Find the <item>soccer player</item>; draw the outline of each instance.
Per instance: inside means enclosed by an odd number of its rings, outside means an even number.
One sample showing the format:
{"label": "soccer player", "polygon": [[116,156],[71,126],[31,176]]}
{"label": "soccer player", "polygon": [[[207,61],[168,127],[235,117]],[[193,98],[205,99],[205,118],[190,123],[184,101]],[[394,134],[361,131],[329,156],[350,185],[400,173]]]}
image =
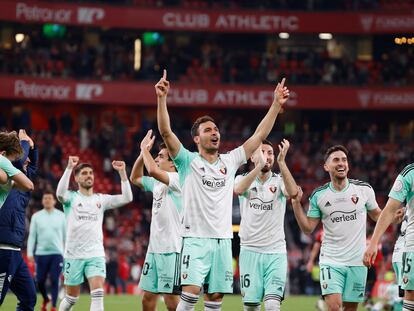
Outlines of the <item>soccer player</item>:
{"label": "soccer player", "polygon": [[59,281],[63,265],[63,260],[64,244],[66,232],[66,223],[64,213],[55,208],[56,201],[53,193],[45,192],[42,197],[42,201],[43,209],[33,214],[31,220],[28,241],[27,252],[28,260],[33,263],[35,254],[36,266],[36,278],[39,290],[43,298],[41,311],[46,311],[50,301],[46,289],[46,280],[50,275],[51,293],[51,311],[55,311],[59,288]]}
{"label": "soccer player", "polygon": [[[24,245],[26,209],[29,203],[31,196],[31,192],[26,190],[20,190],[17,188],[12,188],[0,209],[0,306],[1,306],[9,288],[17,297],[18,301],[17,310],[33,310],[36,303],[36,288],[31,274],[26,263],[24,261],[21,252],[21,247]],[[27,178],[30,182],[27,186],[33,185],[33,181],[36,175],[38,154],[37,156],[37,149],[32,139],[28,136],[24,130],[19,130],[19,137],[23,155],[19,161],[14,161],[13,164],[17,168],[7,168],[6,171],[18,171],[17,176],[25,174],[24,178],[19,177],[20,181],[24,181]],[[13,149],[18,151],[17,145]]]}
{"label": "soccer player", "polygon": [[284,219],[286,207],[286,198],[296,196],[298,192],[298,187],[285,162],[285,158],[290,145],[285,138],[279,146],[279,152],[277,160],[281,174],[271,172],[275,161],[273,146],[269,141],[265,140],[251,158],[255,165],[254,169],[247,174],[236,176],[234,191],[239,197],[241,217],[240,232],[241,249],[239,258],[240,274],[240,286],[242,293],[245,311],[259,311],[261,302],[263,299],[266,311],[280,310],[280,304],[283,299],[287,272],[287,264],[286,243],[284,233]]}
{"label": "soccer player", "polygon": [[[133,167],[130,179],[132,183],[147,191],[151,191],[153,195],[152,215],[149,244],[142,272],[139,286],[144,292],[142,303],[144,311],[155,311],[159,294],[163,294],[166,306],[169,311],[176,310],[179,301],[180,255],[182,245],[181,228],[182,213],[181,190],[177,171],[165,145],[161,144],[157,157],[153,159],[150,153],[155,138],[150,130],[141,142],[141,152]],[[151,178],[143,175],[143,168],[144,164]]]}
{"label": "soccer player", "polygon": [[[64,283],[66,287],[66,294],[59,306],[59,311],[66,311],[71,309],[78,299],[80,294],[80,286],[84,281],[84,274],[88,280],[91,293],[91,311],[99,311],[104,310],[103,298],[104,294],[104,283],[106,275],[105,256],[103,244],[103,234],[102,229],[103,217],[105,210],[120,207],[132,201],[133,197],[123,161],[113,161],[112,166],[120,175],[122,195],[110,195],[93,192],[94,174],[92,166],[86,163],[79,163],[79,156],[69,156],[68,164],[63,175],[58,184],[57,191],[57,198],[63,205],[67,226],[66,243],[64,257]],[[79,189],[78,191],[68,191],[72,170]]]}
{"label": "soccer player", "polygon": [[324,169],[328,172],[331,181],[323,186],[316,189],[309,198],[310,202],[307,216],[304,212],[300,203],[302,194],[300,190],[298,197],[291,200],[295,216],[302,231],[306,234],[310,234],[322,219],[324,234],[319,261],[321,290],[329,310],[343,310],[352,311],[357,310],[358,302],[363,302],[367,275],[367,270],[362,261],[366,243],[366,231],[367,213],[375,222],[381,213],[376,201],[374,191],[369,184],[358,180],[348,179],[349,166],[348,161],[348,150],[339,144],[328,149],[325,155]]}
{"label": "soccer player", "polygon": [[234,178],[237,169],[249,158],[271,131],[277,116],[289,95],[289,91],[284,85],[285,80],[278,84],[274,92],[274,99],[272,105],[252,136],[241,146],[225,154],[219,154],[220,138],[220,132],[213,119],[207,115],[197,119],[191,129],[193,140],[197,146],[199,152],[189,152],[181,143],[171,129],[169,116],[166,103],[169,86],[165,69],[163,76],[155,86],[158,101],[157,118],[159,131],[177,168],[183,195],[183,244],[181,268],[182,295],[177,310],[182,311],[194,310],[202,286],[206,284],[205,310],[220,310],[224,293],[232,293],[233,274],[231,244],[232,232],[232,205]]}
{"label": "soccer player", "polygon": [[369,267],[374,262],[377,255],[377,248],[381,237],[385,231],[394,220],[395,214],[402,204],[406,201],[408,222],[406,230],[405,239],[402,268],[402,288],[404,292],[403,311],[410,311],[414,310],[414,269],[412,268],[414,255],[414,215],[413,211],[414,205],[414,162],[404,168],[401,173],[397,177],[389,194],[389,198],[383,211],[376,225],[371,241],[364,254],[364,264]]}
{"label": "soccer player", "polygon": [[21,137],[27,138],[28,136],[24,130],[20,130],[18,136],[16,132],[0,132],[0,209],[6,199],[12,187],[15,187],[24,191],[32,191],[34,187],[32,181],[23,173],[12,164],[11,161],[18,161],[23,155],[23,150],[21,144]]}

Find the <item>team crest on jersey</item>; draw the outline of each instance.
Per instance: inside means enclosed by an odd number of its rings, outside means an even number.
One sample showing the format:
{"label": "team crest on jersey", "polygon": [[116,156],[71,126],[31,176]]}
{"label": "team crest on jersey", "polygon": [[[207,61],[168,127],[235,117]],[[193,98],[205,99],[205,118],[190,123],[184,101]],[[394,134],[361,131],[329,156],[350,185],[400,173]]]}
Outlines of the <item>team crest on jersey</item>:
{"label": "team crest on jersey", "polygon": [[183,279],[187,279],[188,275],[187,273],[183,273],[182,276]]}
{"label": "team crest on jersey", "polygon": [[272,193],[275,193],[277,189],[277,187],[275,186],[270,186],[269,189]]}
{"label": "team crest on jersey", "polygon": [[407,284],[408,282],[408,277],[406,276],[404,276],[402,281],[403,281],[404,284]]}
{"label": "team crest on jersey", "polygon": [[96,205],[100,210],[101,206],[101,203],[97,203]]}
{"label": "team crest on jersey", "polygon": [[224,175],[228,174],[227,173],[227,168],[225,167],[223,167],[219,169],[220,173],[222,173]]}
{"label": "team crest on jersey", "polygon": [[323,289],[327,289],[328,285],[327,283],[323,283],[322,285]]}
{"label": "team crest on jersey", "polygon": [[359,197],[355,194],[353,194],[351,198],[352,202],[355,204],[357,204],[359,200]]}

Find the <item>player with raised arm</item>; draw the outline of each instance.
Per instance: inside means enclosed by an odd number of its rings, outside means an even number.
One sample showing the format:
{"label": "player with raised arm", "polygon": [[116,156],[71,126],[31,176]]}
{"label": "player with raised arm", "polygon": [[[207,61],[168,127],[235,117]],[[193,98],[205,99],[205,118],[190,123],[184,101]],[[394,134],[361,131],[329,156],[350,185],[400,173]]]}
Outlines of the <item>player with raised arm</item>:
{"label": "player with raised arm", "polygon": [[309,198],[310,202],[307,216],[303,210],[300,202],[302,195],[301,189],[297,198],[292,199],[292,204],[295,216],[302,231],[306,234],[310,234],[322,219],[324,234],[319,261],[321,290],[329,311],[337,310],[356,311],[359,303],[364,301],[364,297],[367,274],[367,270],[362,261],[366,243],[366,231],[367,213],[375,222],[381,213],[376,201],[374,191],[369,184],[358,180],[348,179],[349,166],[348,161],[348,150],[339,144],[328,149],[325,155],[324,169],[330,174],[330,182],[316,189]]}
{"label": "player with raised arm", "polygon": [[[80,158],[76,156],[69,156],[68,163],[63,175],[58,184],[56,195],[58,199],[63,205],[67,226],[66,242],[64,258],[64,283],[66,287],[66,294],[59,306],[59,311],[66,311],[71,309],[78,299],[80,294],[80,286],[84,281],[84,274],[88,280],[91,293],[91,311],[99,311],[104,310],[104,283],[106,275],[105,258],[103,243],[103,233],[102,229],[103,217],[105,210],[120,207],[132,201],[133,197],[123,161],[113,161],[112,166],[120,174],[122,195],[110,195],[93,192],[94,176],[92,165],[85,163],[78,164]],[[72,170],[79,190],[73,191],[68,190]]]}
{"label": "player with raised arm", "polygon": [[[63,256],[66,233],[66,223],[65,216],[63,212],[55,208],[56,202],[54,193],[48,192],[44,192],[42,198],[42,203],[43,209],[33,214],[31,220],[28,240],[27,245],[27,252],[28,260],[32,262],[36,261],[36,279],[38,287],[43,299],[41,311],[47,311],[47,306],[51,301],[51,311],[56,311],[57,302],[59,287],[59,282],[63,265]],[[47,294],[46,283],[48,276],[50,280],[51,300]]]}
{"label": "player with raised arm", "polygon": [[[144,292],[142,303],[144,311],[155,311],[159,294],[163,294],[165,304],[169,311],[176,310],[179,301],[180,287],[180,255],[182,244],[181,230],[182,211],[181,192],[178,173],[165,145],[161,144],[157,157],[153,159],[150,153],[155,137],[150,129],[140,144],[141,152],[135,163],[130,176],[131,182],[146,191],[151,191],[153,195],[152,215],[149,244],[143,268],[139,286]],[[144,164],[150,176],[144,176]]]}
{"label": "player with raised arm", "polygon": [[[26,208],[28,207],[31,197],[31,191],[14,188],[12,188],[0,209],[0,306],[1,306],[9,289],[15,294],[18,300],[17,310],[34,310],[36,302],[36,288],[31,274],[22,256],[21,249],[24,244],[24,240],[26,232]],[[23,150],[22,157],[19,156],[17,161],[13,161],[13,169],[18,171],[18,175],[25,175],[19,177],[19,181],[23,181],[27,178],[32,185],[37,173],[37,167],[38,153],[37,148],[33,141],[24,130],[19,130],[20,148],[14,147],[16,151],[19,149]]]}
{"label": "player with raised arm", "polygon": [[378,245],[381,237],[389,226],[394,221],[396,213],[401,207],[404,202],[406,202],[408,223],[406,228],[404,252],[402,261],[402,288],[404,292],[403,311],[414,311],[414,269],[412,268],[414,256],[414,168],[414,162],[404,168],[401,173],[397,177],[389,194],[389,198],[383,211],[376,225],[371,241],[364,254],[364,264],[370,268],[376,257]]}
{"label": "player with raised arm", "polygon": [[14,187],[24,191],[32,191],[34,187],[33,183],[27,176],[14,166],[11,162],[19,160],[23,156],[24,152],[20,143],[22,134],[27,136],[25,130],[20,130],[19,135],[15,132],[0,132],[0,209],[5,201],[12,187]]}
{"label": "player with raised arm", "polygon": [[221,310],[222,298],[225,293],[232,293],[233,275],[231,246],[232,230],[232,204],[234,181],[234,177],[238,168],[249,158],[271,131],[277,116],[289,95],[289,91],[284,85],[285,80],[278,84],[275,90],[273,102],[265,116],[258,126],[254,134],[241,146],[225,154],[219,154],[220,138],[220,132],[213,119],[207,115],[197,119],[192,127],[191,132],[194,142],[197,146],[199,152],[189,152],[181,143],[171,129],[169,116],[167,108],[167,96],[170,86],[167,80],[167,74],[165,70],[163,76],[155,86],[158,104],[157,117],[159,131],[177,168],[183,195],[183,244],[181,268],[182,295],[177,310],[182,311],[194,310],[202,286],[206,284],[205,310]]}
{"label": "player with raised arm", "polygon": [[272,144],[265,139],[251,158],[255,165],[254,169],[247,174],[236,176],[234,191],[239,197],[241,217],[240,232],[241,249],[239,258],[240,274],[240,283],[245,311],[259,311],[261,302],[263,299],[266,311],[280,310],[280,305],[284,295],[287,271],[287,258],[286,243],[284,233],[284,219],[286,208],[286,198],[296,196],[298,192],[298,187],[285,162],[285,158],[290,145],[285,138],[279,146],[279,153],[277,157],[277,162],[280,170],[280,174],[272,172],[274,161],[274,152]]}

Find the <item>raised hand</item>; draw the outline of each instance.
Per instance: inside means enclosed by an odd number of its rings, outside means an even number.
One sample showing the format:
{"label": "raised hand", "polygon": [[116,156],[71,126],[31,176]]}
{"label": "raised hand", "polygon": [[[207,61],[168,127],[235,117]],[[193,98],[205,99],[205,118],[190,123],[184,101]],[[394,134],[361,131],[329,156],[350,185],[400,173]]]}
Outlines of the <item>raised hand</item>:
{"label": "raised hand", "polygon": [[167,97],[170,86],[169,82],[167,79],[167,70],[164,69],[163,72],[163,76],[155,86],[156,93],[158,97]]}
{"label": "raised hand", "polygon": [[278,83],[274,91],[274,103],[279,104],[277,105],[283,106],[286,102],[288,100],[290,93],[289,89],[284,85],[286,80],[284,77],[281,82]]}
{"label": "raised hand", "polygon": [[79,163],[79,157],[77,156],[69,156],[67,167],[67,168],[72,169]]}
{"label": "raised hand", "polygon": [[287,153],[290,146],[289,140],[283,139],[281,143],[278,145],[279,151],[279,153],[277,157],[277,162],[280,163],[285,162],[285,158]]}
{"label": "raised hand", "polygon": [[255,165],[255,167],[260,167],[261,170],[266,164],[266,162],[260,145],[253,154],[252,157],[252,161]]}
{"label": "raised hand", "polygon": [[114,160],[113,162],[112,160],[112,166],[115,170],[119,172],[121,171],[125,171],[125,168],[126,166],[124,161],[118,161]]}
{"label": "raised hand", "polygon": [[141,142],[140,146],[141,150],[145,150],[143,149],[150,151],[153,145],[155,140],[155,136],[152,136],[152,130],[148,130],[148,131],[146,135]]}
{"label": "raised hand", "polygon": [[33,148],[34,144],[33,140],[30,137],[26,132],[24,129],[20,129],[18,134],[20,142],[21,141],[28,141],[31,148]]}

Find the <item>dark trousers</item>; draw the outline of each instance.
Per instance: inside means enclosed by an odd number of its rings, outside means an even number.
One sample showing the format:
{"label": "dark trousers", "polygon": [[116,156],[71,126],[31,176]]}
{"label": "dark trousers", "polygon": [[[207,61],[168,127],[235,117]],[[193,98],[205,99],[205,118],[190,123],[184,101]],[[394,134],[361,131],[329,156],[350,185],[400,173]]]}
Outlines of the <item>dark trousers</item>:
{"label": "dark trousers", "polygon": [[36,263],[36,278],[38,285],[39,290],[42,295],[44,300],[48,299],[46,288],[46,283],[48,275],[50,278],[52,304],[51,306],[56,307],[57,300],[59,288],[59,281],[63,266],[63,257],[60,255],[53,254],[55,255],[39,255],[35,257]]}
{"label": "dark trousers", "polygon": [[1,306],[9,289],[17,296],[18,300],[17,311],[33,311],[36,303],[36,291],[34,281],[26,264],[24,261],[20,251],[8,250],[0,249],[0,306]]}

